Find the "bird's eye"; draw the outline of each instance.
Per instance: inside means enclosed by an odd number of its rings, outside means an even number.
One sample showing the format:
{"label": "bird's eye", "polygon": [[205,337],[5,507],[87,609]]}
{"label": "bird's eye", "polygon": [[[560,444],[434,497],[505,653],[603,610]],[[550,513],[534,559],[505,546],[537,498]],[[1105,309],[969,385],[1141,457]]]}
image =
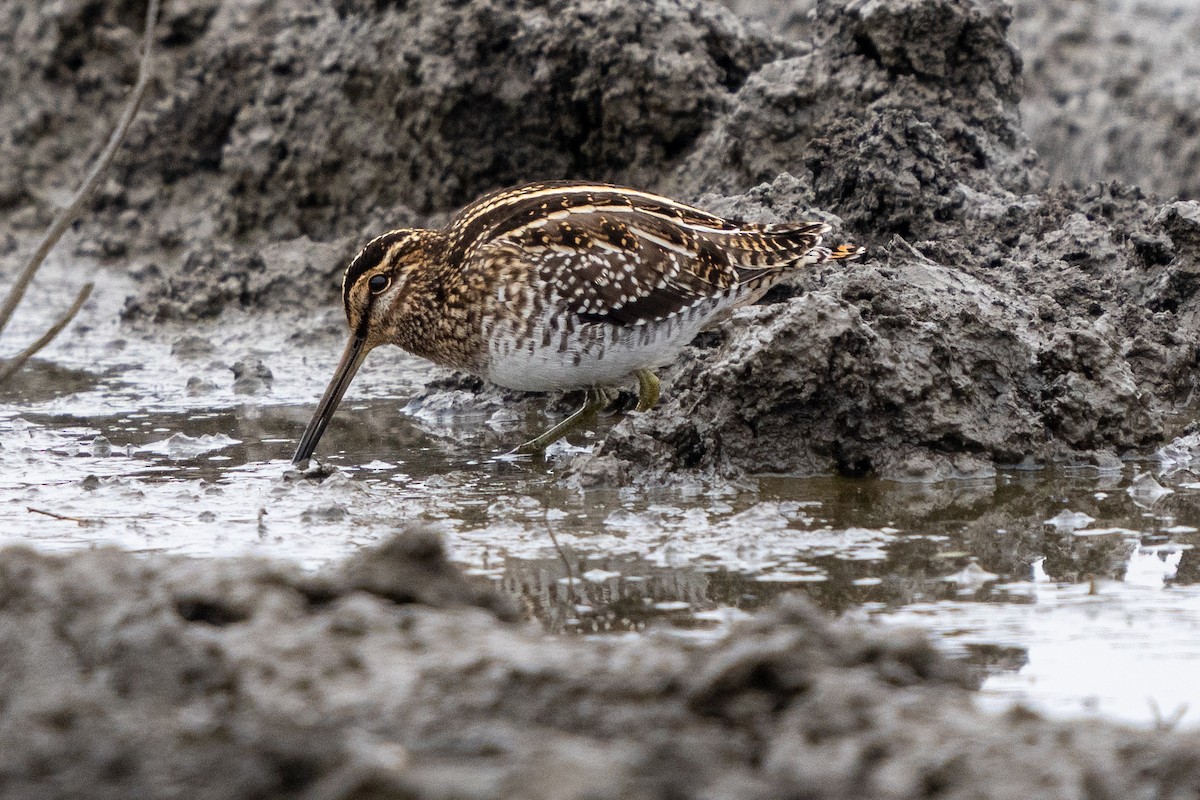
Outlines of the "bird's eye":
{"label": "bird's eye", "polygon": [[382,274],[375,274],[368,281],[368,285],[369,289],[372,293],[377,294],[385,290],[390,284],[390,278]]}

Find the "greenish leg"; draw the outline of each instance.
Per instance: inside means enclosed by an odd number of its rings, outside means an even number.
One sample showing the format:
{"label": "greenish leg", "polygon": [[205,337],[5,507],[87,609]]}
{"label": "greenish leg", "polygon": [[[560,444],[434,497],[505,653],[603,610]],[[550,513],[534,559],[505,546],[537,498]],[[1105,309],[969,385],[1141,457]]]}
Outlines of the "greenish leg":
{"label": "greenish leg", "polygon": [[598,388],[586,389],[584,406],[575,413],[537,437],[521,445],[511,452],[510,455],[532,455],[541,454],[551,444],[574,430],[594,423],[597,413],[609,403],[610,397],[606,390]]}
{"label": "greenish leg", "polygon": [[636,371],[639,384],[639,395],[636,411],[646,411],[654,407],[660,396],[660,381],[652,371],[643,368]]}

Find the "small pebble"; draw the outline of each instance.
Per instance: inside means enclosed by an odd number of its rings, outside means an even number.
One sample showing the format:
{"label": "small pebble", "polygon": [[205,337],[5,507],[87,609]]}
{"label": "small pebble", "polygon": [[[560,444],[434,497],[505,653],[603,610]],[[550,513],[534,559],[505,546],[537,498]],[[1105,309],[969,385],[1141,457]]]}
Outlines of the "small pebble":
{"label": "small pebble", "polygon": [[231,368],[234,374],[233,392],[237,394],[258,394],[268,392],[273,382],[273,375],[261,358],[252,357],[236,362]]}

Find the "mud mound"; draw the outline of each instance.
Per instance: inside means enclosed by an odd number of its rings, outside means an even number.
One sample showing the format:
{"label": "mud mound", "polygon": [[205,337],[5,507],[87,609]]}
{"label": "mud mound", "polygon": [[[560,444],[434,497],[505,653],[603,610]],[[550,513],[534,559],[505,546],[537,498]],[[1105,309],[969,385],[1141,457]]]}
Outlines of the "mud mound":
{"label": "mud mound", "polygon": [[1019,124],[1017,84],[1021,58],[1005,37],[1009,20],[1007,4],[985,0],[892,1],[884,3],[818,2],[803,32],[808,46],[802,55],[778,60],[755,73],[734,99],[734,109],[717,122],[678,177],[678,187],[695,195],[706,190],[738,193],[787,171],[806,184],[808,204],[841,215],[849,228],[878,242],[890,234],[925,235],[940,221],[959,218],[968,204],[964,191],[1027,191],[1041,182]]}
{"label": "mud mound", "polygon": [[[1002,0],[819,0],[802,22],[772,33],[698,0],[536,4],[424,0],[412,3],[207,5],[164,22],[164,93],[138,124],[120,172],[101,197],[84,244],[100,254],[146,253],[145,290],[127,306],[131,316],[192,318],[233,306],[282,307],[334,296],[340,266],[365,236],[396,224],[437,224],[453,208],[493,185],[574,175],[662,189],[734,216],[770,222],[825,214],[843,236],[872,247],[865,263],[808,275],[768,298],[782,307],[744,311],[727,330],[706,338],[672,371],[667,406],[618,427],[599,453],[574,467],[584,482],[635,472],[647,481],[687,468],[733,476],[764,471],[876,471],[904,479],[986,474],[993,465],[1059,459],[1107,463],[1174,433],[1166,421],[1191,398],[1198,377],[1195,218],[1187,204],[1167,206],[1122,184],[1050,190],[1021,126],[1021,58],[1010,38],[1011,11]],[[81,85],[129,62],[113,44],[134,38],[135,8],[104,11],[71,3],[2,12],[18,49],[8,76],[46,88]],[[48,169],[50,139],[76,129],[88,94],[66,99],[61,121],[19,129],[32,145],[21,175]],[[120,96],[112,76],[99,97]]]}
{"label": "mud mound", "polygon": [[1091,725],[1085,734],[1020,712],[998,720],[972,710],[961,668],[941,657],[921,635],[831,625],[802,601],[791,600],[743,625],[718,646],[697,649],[670,639],[592,641],[550,638],[502,625],[472,604],[495,605],[447,566],[435,538],[414,533],[365,554],[343,569],[313,576],[262,561],[185,561],[100,551],[62,558],[8,548],[0,558],[0,780],[8,797],[229,797],[717,797],[912,798],[968,792],[974,797],[1063,797],[1100,785],[1112,796],[1142,796],[1197,786],[1200,742]]}
{"label": "mud mound", "polygon": [[[672,371],[664,406],[652,414],[631,416],[612,430],[596,454],[581,457],[571,466],[577,482],[671,482],[685,469],[736,478],[748,473],[859,474],[870,470],[905,481],[991,475],[995,464],[1012,465],[1052,460],[1113,465],[1121,455],[1153,445],[1169,431],[1163,419],[1177,404],[1189,401],[1195,384],[1196,342],[1184,332],[1198,324],[1194,202],[1159,207],[1121,187],[1098,187],[1088,194],[1064,191],[980,202],[962,227],[974,235],[909,243],[899,238],[875,251],[875,258],[849,269],[831,268],[804,276],[775,296],[786,301],[743,310],[719,331],[699,340]],[[755,216],[804,203],[805,193],[799,182],[783,179],[723,206]]]}
{"label": "mud mound", "polygon": [[[828,210],[842,215],[842,233],[875,245],[864,263],[802,276],[773,300],[808,291],[784,306],[746,310],[676,367],[666,407],[618,426],[595,455],[579,458],[572,467],[576,483],[672,481],[683,468],[735,478],[748,473],[862,473],[870,470],[905,481],[990,475],[995,465],[1056,460],[1104,464],[1163,440],[1167,415],[1193,396],[1197,350],[1190,335],[1198,309],[1190,277],[1197,267],[1189,205],[1161,206],[1119,183],[1077,191],[1040,189],[1018,126],[1015,89],[1018,60],[1003,35],[1010,19],[1001,3],[855,3],[836,15],[834,4],[818,3],[811,20],[820,43],[808,54],[761,69],[738,97],[746,106],[728,119],[752,145],[783,121],[820,117],[824,140],[794,128],[784,135],[802,171],[740,196],[708,198],[715,210],[752,219],[802,218]],[[765,90],[753,82],[777,69],[790,71],[781,86],[817,86],[834,75],[848,100],[844,109],[827,89],[833,119],[822,117],[786,89]],[[981,72],[953,66],[944,46],[954,40]]]}
{"label": "mud mound", "polygon": [[[1051,183],[1081,188],[1094,181],[1123,181],[1164,197],[1196,198],[1200,192],[1198,160],[1196,76],[1200,66],[1200,13],[1186,0],[1154,0],[1140,4],[1106,0],[1091,3],[1014,0],[1009,38],[1018,49],[1023,63],[1020,111],[1023,126]],[[787,41],[807,42],[814,29],[811,14],[818,0],[722,0],[722,4],[752,24],[762,26]],[[958,51],[959,43],[947,43],[950,52]]]}
{"label": "mud mound", "polygon": [[[163,95],[142,115],[96,209],[102,222],[91,227],[87,251],[100,255],[151,254],[163,275],[129,312],[159,316],[210,314],[229,304],[276,306],[288,298],[226,287],[261,272],[334,297],[328,280],[309,275],[287,254],[265,252],[264,244],[348,241],[422,215],[451,210],[489,189],[532,179],[579,177],[652,185],[678,163],[751,72],[786,49],[780,43],[748,33],[729,11],[702,3],[626,2],[466,3],[435,1],[407,4],[289,2],[242,9],[231,4],[205,3],[181,21],[177,12],[164,22]],[[78,163],[89,150],[96,106],[114,107],[135,57],[137,16],[80,4],[24,3],[0,11],[0,37],[15,44],[0,73],[10,84],[36,87],[7,109],[0,130],[14,130],[0,153],[10,157],[0,178],[0,205],[30,200],[33,183],[74,173],[50,167],[66,153]],[[231,249],[239,251],[228,277],[222,271]],[[103,85],[88,94],[79,90],[90,80]]]}
{"label": "mud mound", "polygon": [[1053,181],[1078,187],[1097,180],[1120,180],[1167,197],[1200,198],[1200,89],[1200,12],[1193,3],[1162,0],[1146,3],[1046,3],[1017,1],[1013,35],[1026,60],[1026,77],[1021,114]]}

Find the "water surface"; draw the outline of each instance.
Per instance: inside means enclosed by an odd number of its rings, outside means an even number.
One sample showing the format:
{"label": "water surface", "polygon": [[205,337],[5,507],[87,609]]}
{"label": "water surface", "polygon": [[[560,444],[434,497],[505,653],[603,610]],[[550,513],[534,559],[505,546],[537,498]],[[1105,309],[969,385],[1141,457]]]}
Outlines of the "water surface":
{"label": "water surface", "polygon": [[[559,481],[571,447],[543,462],[502,460],[495,457],[551,420],[537,404],[529,411],[473,405],[471,394],[451,391],[411,404],[438,371],[397,351],[373,353],[319,449],[337,474],[321,482],[297,476],[286,463],[340,352],[341,322],[337,315],[228,315],[219,322],[138,328],[118,325],[114,310],[127,287],[114,275],[63,339],[0,395],[0,539],[58,551],[112,544],[137,551],[208,557],[252,553],[318,566],[418,521],[444,531],[453,556],[476,576],[520,597],[527,610],[553,632],[595,636],[653,630],[700,639],[720,636],[729,623],[786,592],[802,592],[833,613],[921,627],[988,671],[980,703],[997,709],[1018,701],[1059,715],[1097,715],[1144,724],[1198,725],[1200,700],[1192,677],[1200,667],[1200,482],[1195,441],[1115,470],[1010,470],[988,480],[927,485],[840,478],[763,478],[748,486],[576,491]],[[5,348],[35,333],[44,312],[70,294],[66,281],[24,310]],[[273,377],[259,386],[234,381],[233,365],[259,359]]]}

